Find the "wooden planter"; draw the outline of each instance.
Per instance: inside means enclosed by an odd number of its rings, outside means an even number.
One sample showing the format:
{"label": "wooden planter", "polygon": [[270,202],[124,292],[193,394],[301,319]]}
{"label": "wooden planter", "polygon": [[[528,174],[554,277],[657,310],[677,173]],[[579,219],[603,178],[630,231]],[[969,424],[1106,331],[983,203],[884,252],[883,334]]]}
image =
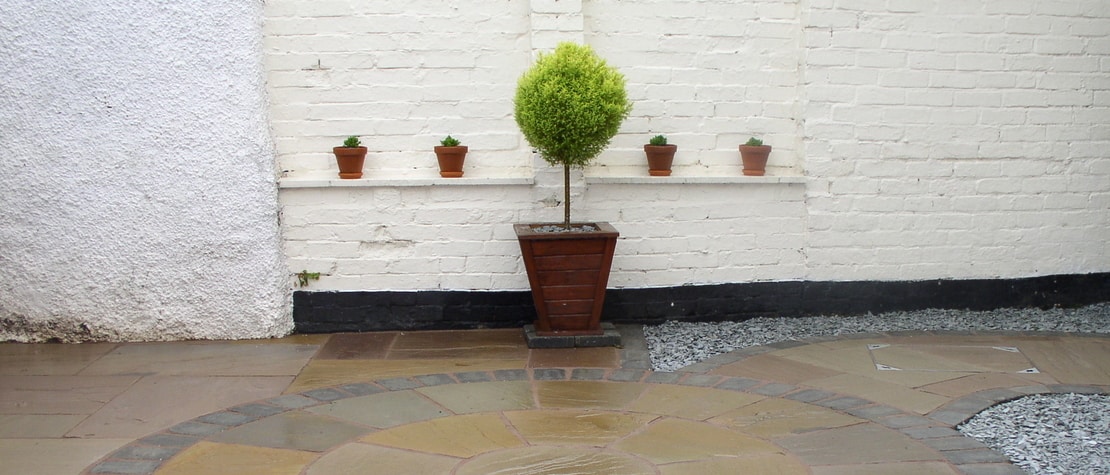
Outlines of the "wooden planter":
{"label": "wooden planter", "polygon": [[[535,229],[546,226],[562,226],[562,224],[518,224],[514,226],[522,252],[538,317],[535,322],[536,334],[540,336],[561,336],[598,335],[603,333],[600,321],[610,269],[619,233],[608,223],[593,223],[597,231],[557,232],[540,232]],[[583,226],[582,222],[571,226]]]}

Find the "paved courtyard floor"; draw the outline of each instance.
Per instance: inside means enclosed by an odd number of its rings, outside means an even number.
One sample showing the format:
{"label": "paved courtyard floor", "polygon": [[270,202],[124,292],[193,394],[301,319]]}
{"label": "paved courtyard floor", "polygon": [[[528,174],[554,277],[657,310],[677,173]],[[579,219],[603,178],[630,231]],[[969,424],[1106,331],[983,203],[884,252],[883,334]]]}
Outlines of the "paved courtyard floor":
{"label": "paved courtyard floor", "polygon": [[953,426],[990,405],[1031,393],[1110,392],[1110,338],[1055,334],[937,334],[922,332],[865,335],[786,343],[735,351],[672,373],[651,372],[641,330],[636,326],[621,326],[625,348],[527,349],[521,330],[494,330],[305,335],[265,341],[0,345],[0,474],[554,474],[577,473],[606,474],[1020,474],[1001,454],[959,434]]}

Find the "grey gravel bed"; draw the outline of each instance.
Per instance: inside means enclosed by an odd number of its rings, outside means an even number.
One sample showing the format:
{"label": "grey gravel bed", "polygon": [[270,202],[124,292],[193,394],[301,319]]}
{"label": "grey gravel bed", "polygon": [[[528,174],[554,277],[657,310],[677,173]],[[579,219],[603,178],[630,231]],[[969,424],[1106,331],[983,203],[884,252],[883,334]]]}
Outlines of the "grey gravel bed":
{"label": "grey gravel bed", "polygon": [[1029,473],[1050,475],[1095,474],[1110,474],[1110,395],[1054,394],[1028,396],[988,408],[959,426],[957,430],[1005,454],[1017,465]]}
{"label": "grey gravel bed", "polygon": [[1001,309],[992,311],[928,310],[845,317],[825,316],[790,318],[757,318],[739,322],[694,323],[668,322],[660,325],[643,327],[653,367],[657,371],[672,371],[732,350],[778,342],[849,334],[912,330],[965,331],[1040,331],[1082,333],[1110,333],[1110,302],[1074,309]]}
{"label": "grey gravel bed", "polygon": [[[845,317],[827,316],[792,318],[758,318],[740,322],[698,323],[668,322],[660,325],[643,327],[654,371],[672,371],[732,350],[778,342],[849,334],[915,330],[958,331],[1031,331],[1110,334],[1110,302],[1074,309],[1002,309],[990,311],[928,310]],[[1018,466],[1031,474],[1110,474],[1110,395],[1032,395],[995,406],[970,419],[959,428],[963,432],[1006,454]]]}

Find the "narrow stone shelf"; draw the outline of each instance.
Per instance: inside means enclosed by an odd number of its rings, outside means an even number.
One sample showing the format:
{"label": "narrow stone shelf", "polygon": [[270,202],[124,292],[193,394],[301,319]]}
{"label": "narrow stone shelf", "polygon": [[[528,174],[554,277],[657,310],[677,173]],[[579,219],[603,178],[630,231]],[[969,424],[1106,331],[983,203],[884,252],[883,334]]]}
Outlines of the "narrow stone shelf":
{"label": "narrow stone shelf", "polygon": [[514,185],[534,185],[534,177],[530,175],[502,176],[482,176],[476,173],[458,178],[444,178],[433,176],[406,176],[395,173],[383,173],[367,172],[361,179],[339,179],[334,171],[312,171],[308,172],[288,172],[279,179],[279,188],[285,189],[300,188],[355,187],[410,187],[433,186],[491,186]]}
{"label": "narrow stone shelf", "polygon": [[804,184],[807,178],[789,169],[768,169],[766,176],[745,176],[739,168],[718,169],[714,170],[702,168],[673,168],[671,176],[661,177],[649,176],[646,167],[606,167],[590,169],[585,172],[585,179],[588,184]]}

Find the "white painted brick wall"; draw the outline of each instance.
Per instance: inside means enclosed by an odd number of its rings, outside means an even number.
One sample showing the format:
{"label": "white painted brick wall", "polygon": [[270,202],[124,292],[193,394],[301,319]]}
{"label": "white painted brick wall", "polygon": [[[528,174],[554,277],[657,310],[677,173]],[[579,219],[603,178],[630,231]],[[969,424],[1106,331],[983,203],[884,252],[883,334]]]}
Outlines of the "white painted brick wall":
{"label": "white painted brick wall", "polygon": [[1104,2],[1086,1],[1046,4],[1029,0],[1006,2],[900,2],[811,2],[806,29],[806,143],[805,168],[812,181],[806,192],[810,224],[805,278],[817,280],[888,280],[1017,276],[1104,271],[1110,267],[1106,243],[1110,235],[1110,175],[1098,164],[1110,161],[1110,136],[1102,127],[1110,121],[1110,103],[1105,96],[1110,59],[1100,47],[1110,28],[1110,10]]}
{"label": "white painted brick wall", "polygon": [[449,132],[471,145],[467,174],[505,175],[507,167],[534,175],[535,185],[338,188],[284,188],[280,194],[289,268],[324,273],[309,289],[376,290],[465,289],[519,290],[528,287],[511,223],[561,220],[562,174],[532,155],[513,123],[511,99],[517,78],[529,65],[534,53],[565,39],[586,42],[626,75],[635,110],[588,174],[607,168],[644,167],[641,146],[651,135],[664,134],[680,147],[675,165],[721,170],[737,166],[736,146],[754,134],[776,147],[770,162],[777,172],[804,174],[805,184],[585,184],[581,170],[573,175],[574,218],[611,221],[622,233],[611,279],[612,287],[648,287],[711,283],[787,280],[894,280],[1001,277],[1110,271],[1110,8],[1102,0],[981,2],[889,0],[710,0],[465,2],[280,0],[267,3],[266,42],[273,127],[281,168],[300,171],[334,169],[330,148],[348,134],[360,134],[371,150],[366,170],[429,178],[436,175],[431,146]]}
{"label": "white painted brick wall", "polygon": [[513,122],[511,99],[517,77],[530,63],[528,2],[469,1],[446,3],[428,0],[332,1],[277,0],[266,3],[265,40],[272,110],[272,125],[282,170],[335,170],[334,158],[330,151],[349,135],[360,135],[369,150],[366,165],[368,173],[384,170],[436,177],[437,166],[432,148],[449,133],[472,148],[467,161],[468,169],[501,169],[526,165],[527,152]]}
{"label": "white painted brick wall", "polygon": [[795,1],[719,2],[672,1],[627,2],[617,0],[596,0],[584,3],[586,42],[626,75],[634,110],[611,146],[594,167],[643,167],[642,147],[653,135],[664,134],[678,147],[674,167],[708,168],[735,167],[739,160],[737,147],[751,136],[759,136],[775,148],[768,166],[790,170],[798,164],[800,139],[798,96],[800,45],[802,34]]}

